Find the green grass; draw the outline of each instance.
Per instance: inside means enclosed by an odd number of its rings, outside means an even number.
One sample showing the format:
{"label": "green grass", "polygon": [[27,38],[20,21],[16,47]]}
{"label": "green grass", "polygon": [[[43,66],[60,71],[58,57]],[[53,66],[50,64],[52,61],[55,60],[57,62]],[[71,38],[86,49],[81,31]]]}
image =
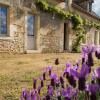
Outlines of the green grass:
{"label": "green grass", "polygon": [[[26,87],[27,88],[29,89],[32,88],[32,79],[33,77],[38,78],[42,73],[47,66],[52,65],[56,70],[56,66],[54,64],[54,60],[57,58],[59,58],[60,66],[59,64],[59,69],[63,69],[64,65],[65,67],[66,62],[73,62],[74,65],[76,61],[76,59],[81,58],[81,55],[79,54],[64,53],[60,53],[58,54],[26,54],[16,55],[0,54],[0,100],[19,100],[19,99],[21,92],[22,88]],[[95,58],[95,67],[100,65],[99,61]]]}

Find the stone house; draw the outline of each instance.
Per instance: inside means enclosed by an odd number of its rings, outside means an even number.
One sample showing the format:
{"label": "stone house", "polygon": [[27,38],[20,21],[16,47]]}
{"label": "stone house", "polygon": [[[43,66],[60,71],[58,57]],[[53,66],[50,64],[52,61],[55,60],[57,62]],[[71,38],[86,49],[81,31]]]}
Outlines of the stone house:
{"label": "stone house", "polygon": [[[67,21],[61,20],[57,15],[43,12],[38,10],[35,5],[33,1],[34,0],[0,0],[0,52],[13,53],[32,53],[37,52],[35,53],[41,52],[45,52],[43,53],[50,52],[58,52],[71,51],[72,46],[72,42],[74,35],[74,33],[72,29],[71,23]],[[70,1],[64,0],[48,0],[49,3],[62,8],[63,9],[70,10],[73,12],[78,14],[83,17],[89,19],[87,20],[92,20],[99,23],[100,21],[100,19],[96,14],[92,12],[92,6],[93,0],[69,0]],[[100,30],[92,29],[91,29],[87,32],[86,39],[86,43],[90,42],[97,45],[100,45]]]}

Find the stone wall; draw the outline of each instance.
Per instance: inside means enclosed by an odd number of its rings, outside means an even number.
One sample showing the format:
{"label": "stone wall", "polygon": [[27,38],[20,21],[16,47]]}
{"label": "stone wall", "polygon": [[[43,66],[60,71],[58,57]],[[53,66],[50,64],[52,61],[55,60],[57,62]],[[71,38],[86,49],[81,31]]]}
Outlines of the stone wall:
{"label": "stone wall", "polygon": [[40,17],[40,32],[39,30],[40,38],[40,47],[43,53],[44,52],[62,52],[63,50],[64,35],[64,24],[63,20],[59,19],[56,15],[52,15],[52,14],[46,12],[46,13],[41,12]]}
{"label": "stone wall", "polygon": [[7,19],[8,23],[8,35],[6,36],[0,37],[0,52],[16,53],[23,53],[24,51],[24,37],[25,29],[24,27],[25,25],[24,12],[17,7],[13,7],[11,0],[1,0],[0,3],[1,3],[5,6],[8,6],[9,7],[8,16],[8,21]]}

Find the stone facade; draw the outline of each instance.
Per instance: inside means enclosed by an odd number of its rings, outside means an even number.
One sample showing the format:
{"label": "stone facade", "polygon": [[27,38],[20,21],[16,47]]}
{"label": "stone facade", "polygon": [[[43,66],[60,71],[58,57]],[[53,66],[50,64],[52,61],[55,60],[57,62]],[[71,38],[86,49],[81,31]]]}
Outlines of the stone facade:
{"label": "stone facade", "polygon": [[0,52],[4,52],[15,53],[23,53],[24,51],[24,35],[25,33],[24,28],[25,24],[24,19],[24,15],[22,11],[18,8],[17,7],[13,7],[11,0],[1,0],[0,3],[6,7],[7,5],[8,9],[8,17],[7,19],[8,23],[8,27],[7,32],[8,30],[7,36],[0,37]]}
{"label": "stone facade", "polygon": [[[34,5],[31,0],[30,2],[27,0],[0,0],[0,4],[8,7],[8,32],[7,36],[0,36],[0,52],[17,53],[26,53],[29,51],[34,51],[41,52],[45,53],[64,52],[64,42],[65,44],[64,37],[65,39],[64,30],[64,23],[67,23],[67,28],[66,26],[67,34],[67,41],[66,43],[67,47],[67,51],[71,51],[72,46],[72,42],[74,38],[74,32],[72,29],[71,23],[60,19],[57,15],[45,12],[42,12],[36,9]],[[27,40],[28,36],[27,35],[27,23],[26,18],[27,20],[27,14],[30,13],[34,15],[35,17],[34,29],[35,37],[35,43],[34,41],[35,49],[33,50],[27,50],[27,45],[28,47]],[[69,1],[69,6],[70,10],[71,10],[76,13],[81,15],[81,16],[90,20],[99,21],[94,18],[76,9],[71,8],[70,4],[72,3],[70,2]],[[89,42],[88,40],[91,40],[91,43],[93,42],[94,44],[94,35],[91,36],[90,33],[96,33],[94,32],[99,30],[91,29],[88,32],[87,36],[87,40],[86,41]],[[57,4],[57,0],[55,3],[54,0],[50,0],[52,1],[50,3],[54,2],[55,4],[56,6]],[[99,37],[97,40],[98,41],[100,41]],[[95,43],[98,45],[99,43],[100,42]],[[58,3],[60,3],[60,0],[59,1]],[[29,43],[32,44],[33,46],[33,43]],[[99,31],[98,34],[100,33]],[[100,37],[99,34],[98,36]],[[22,2],[23,1],[25,2]]]}
{"label": "stone facade", "polygon": [[63,25],[64,21],[60,19],[56,16],[48,13],[45,13],[41,12],[40,17],[41,20],[40,21],[41,25],[40,23],[40,33],[39,31],[40,37],[40,47],[42,50],[42,52],[63,52],[63,44],[64,40],[63,42],[64,38],[64,23]]}

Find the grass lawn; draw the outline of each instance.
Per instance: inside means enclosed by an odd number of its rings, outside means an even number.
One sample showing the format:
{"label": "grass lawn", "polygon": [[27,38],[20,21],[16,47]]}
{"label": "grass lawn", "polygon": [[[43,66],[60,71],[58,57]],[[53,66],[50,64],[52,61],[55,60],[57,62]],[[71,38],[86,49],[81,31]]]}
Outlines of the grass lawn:
{"label": "grass lawn", "polygon": [[[19,98],[21,91],[23,87],[32,88],[32,79],[33,77],[37,77],[41,75],[41,74],[47,66],[52,65],[55,69],[54,60],[57,58],[59,58],[60,63],[59,68],[60,69],[65,66],[66,62],[70,62],[69,61],[73,63],[74,65],[76,61],[76,60],[81,58],[81,54],[62,53],[58,53],[60,54],[26,54],[16,55],[0,54],[0,100],[19,100]],[[95,58],[95,66],[100,66],[100,61]]]}

